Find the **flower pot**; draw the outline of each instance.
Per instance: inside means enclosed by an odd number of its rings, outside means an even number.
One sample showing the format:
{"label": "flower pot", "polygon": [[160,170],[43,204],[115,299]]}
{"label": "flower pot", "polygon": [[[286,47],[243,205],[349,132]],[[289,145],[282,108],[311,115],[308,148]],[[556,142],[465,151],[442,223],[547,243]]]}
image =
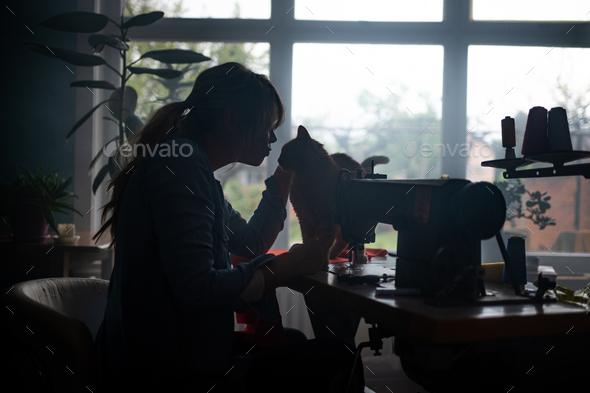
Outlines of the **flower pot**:
{"label": "flower pot", "polygon": [[8,218],[13,236],[13,241],[16,243],[42,243],[50,237],[47,235],[48,225],[42,210],[36,206],[28,204],[14,204],[8,210]]}

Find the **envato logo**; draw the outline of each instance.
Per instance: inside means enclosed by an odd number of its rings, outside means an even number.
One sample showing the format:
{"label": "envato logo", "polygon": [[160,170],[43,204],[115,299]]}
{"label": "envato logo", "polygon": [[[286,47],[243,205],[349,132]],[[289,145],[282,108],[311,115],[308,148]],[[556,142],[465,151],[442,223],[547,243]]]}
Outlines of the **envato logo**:
{"label": "envato logo", "polygon": [[132,146],[128,144],[123,144],[117,148],[115,142],[113,142],[103,147],[103,154],[108,157],[114,156],[117,152],[125,158],[138,156],[138,152],[141,148],[141,153],[139,156],[144,157],[148,155],[152,157],[158,155],[161,157],[187,157],[191,156],[193,152],[193,148],[189,143],[177,144],[174,139],[171,144],[167,143],[162,145],[156,144],[152,147],[149,146],[142,143],[138,143]]}
{"label": "envato logo", "polygon": [[494,156],[494,152],[492,146],[485,144],[481,144],[471,145],[467,143],[461,144],[456,144],[452,147],[448,144],[434,144],[423,143],[418,147],[417,142],[412,142],[404,147],[403,151],[405,156],[409,158],[415,157],[418,153],[423,158],[439,157],[437,156],[447,157],[447,155],[452,158],[456,156],[464,158],[490,158]]}

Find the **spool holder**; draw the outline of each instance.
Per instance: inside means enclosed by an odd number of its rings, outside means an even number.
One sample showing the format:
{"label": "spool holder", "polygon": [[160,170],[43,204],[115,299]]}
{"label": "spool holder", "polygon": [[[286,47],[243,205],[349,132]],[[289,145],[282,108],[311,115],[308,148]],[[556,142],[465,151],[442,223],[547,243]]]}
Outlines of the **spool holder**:
{"label": "spool holder", "polygon": [[[590,152],[584,151],[572,151],[570,152],[563,152],[538,155],[534,155],[522,158],[493,160],[481,162],[481,165],[485,167],[492,167],[506,170],[503,174],[504,179],[529,178],[547,177],[574,176],[580,175],[587,179],[590,179],[590,163],[586,163],[571,165],[563,165],[568,162],[586,158],[590,158]],[[517,168],[540,163],[548,163],[553,165],[549,167],[516,170]]]}

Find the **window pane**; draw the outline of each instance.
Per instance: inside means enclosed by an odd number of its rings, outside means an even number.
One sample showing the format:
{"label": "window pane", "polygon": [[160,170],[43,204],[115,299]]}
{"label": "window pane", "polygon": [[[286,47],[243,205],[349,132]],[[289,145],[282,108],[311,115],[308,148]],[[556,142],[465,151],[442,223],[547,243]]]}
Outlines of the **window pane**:
{"label": "window pane", "polygon": [[197,1],[167,0],[151,1],[147,2],[140,0],[127,0],[126,9],[126,15],[129,16],[157,10],[165,12],[165,17],[186,18],[216,18],[231,19],[235,18],[242,19],[269,19],[271,14],[271,0],[205,0]]}
{"label": "window pane", "polygon": [[[424,145],[433,147],[440,142],[440,122],[442,88],[443,48],[438,46],[316,44],[294,44],[292,131],[294,136],[298,125],[306,125],[312,137],[322,142],[329,153],[345,152],[359,162],[373,155],[386,155],[391,160],[389,164],[377,166],[375,172],[387,174],[389,178],[435,178],[440,176],[440,166],[436,154],[423,154],[419,148]],[[396,249],[396,236],[390,227],[379,225],[376,243],[368,246]],[[301,241],[297,236],[298,224],[293,214],[290,241]]]}
{"label": "window pane", "polygon": [[[128,64],[137,59],[144,53],[150,50],[178,48],[192,50],[210,57],[213,60],[195,64],[162,64],[152,59],[144,59],[134,66],[153,68],[169,68],[184,71],[180,79],[164,79],[148,74],[135,75],[129,79],[128,85],[134,88],[138,94],[138,102],[136,113],[144,124],[158,108],[169,102],[184,100],[190,92],[197,76],[202,70],[231,61],[239,62],[257,73],[268,75],[269,71],[269,43],[263,43],[184,42],[133,42],[128,53]],[[246,219],[250,218],[260,200],[267,174],[267,159],[258,168],[239,164],[222,168],[215,172],[216,178],[222,183],[226,197],[235,209],[241,213]]]}
{"label": "window pane", "polygon": [[[542,106],[549,110],[553,107],[564,107],[567,112],[574,150],[590,150],[590,76],[581,64],[590,64],[590,49],[573,48],[526,47],[471,46],[469,50],[468,87],[468,124],[469,134],[493,146],[495,156],[486,159],[504,158],[505,151],[501,146],[501,119],[508,115],[515,119],[517,140],[516,155],[521,156],[521,147],[529,109],[535,106]],[[542,228],[530,218],[515,218],[506,222],[505,230],[526,235],[527,252],[540,252],[549,257],[561,252],[578,253],[590,253],[590,247],[586,247],[581,239],[577,244],[574,239],[590,229],[590,182],[580,177],[556,177],[549,178],[521,179],[527,191],[532,193],[539,191],[551,197],[549,201],[551,207],[542,215],[552,218],[556,224]],[[481,179],[489,181],[502,181],[501,170],[478,167],[474,164],[468,168],[475,173],[481,173]],[[519,198],[525,216],[531,216],[525,203],[531,199],[525,191]],[[510,208],[516,215],[515,204]]]}
{"label": "window pane", "polygon": [[497,20],[520,21],[585,21],[590,20],[590,5],[587,0],[563,0],[559,1],[549,0],[497,0],[493,1],[485,0],[473,0],[473,20]]}
{"label": "window pane", "polygon": [[367,0],[363,1],[351,0],[295,0],[295,18],[306,20],[329,20],[352,21],[442,21],[443,9],[443,0]]}

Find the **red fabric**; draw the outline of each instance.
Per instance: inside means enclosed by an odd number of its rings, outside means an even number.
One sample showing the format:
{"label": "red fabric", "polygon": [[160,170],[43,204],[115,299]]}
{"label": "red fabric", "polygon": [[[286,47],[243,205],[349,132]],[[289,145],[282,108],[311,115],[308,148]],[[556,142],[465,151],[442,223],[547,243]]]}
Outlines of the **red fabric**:
{"label": "red fabric", "polygon": [[[365,250],[369,261],[374,257],[387,256],[388,252],[386,249],[366,248]],[[338,256],[338,257],[330,259],[330,263],[334,263],[347,262],[348,260],[348,250],[344,249]],[[289,250],[283,249],[278,250],[271,250],[268,252],[275,255],[279,255],[288,251]],[[232,262],[234,258],[240,259],[240,263],[250,260],[245,258],[232,256]],[[234,262],[234,266],[236,265]]]}
{"label": "red fabric", "polygon": [[[236,332],[255,345],[279,345],[286,344],[286,337],[284,331],[280,314],[279,315],[279,321],[275,323],[270,323],[260,318],[256,312],[250,310],[244,313],[236,313],[236,320],[238,324],[245,324],[246,326],[242,331]],[[387,250],[383,249],[373,249],[367,248],[366,253],[369,260],[373,257],[378,256],[383,256],[387,255]],[[337,258],[330,259],[330,263],[348,262],[348,257],[347,250],[344,250]],[[234,267],[239,264],[251,260],[251,258],[246,258],[232,255],[231,260]],[[268,253],[279,255],[289,250],[272,250]],[[276,292],[273,290],[277,307],[279,308],[276,296]]]}

